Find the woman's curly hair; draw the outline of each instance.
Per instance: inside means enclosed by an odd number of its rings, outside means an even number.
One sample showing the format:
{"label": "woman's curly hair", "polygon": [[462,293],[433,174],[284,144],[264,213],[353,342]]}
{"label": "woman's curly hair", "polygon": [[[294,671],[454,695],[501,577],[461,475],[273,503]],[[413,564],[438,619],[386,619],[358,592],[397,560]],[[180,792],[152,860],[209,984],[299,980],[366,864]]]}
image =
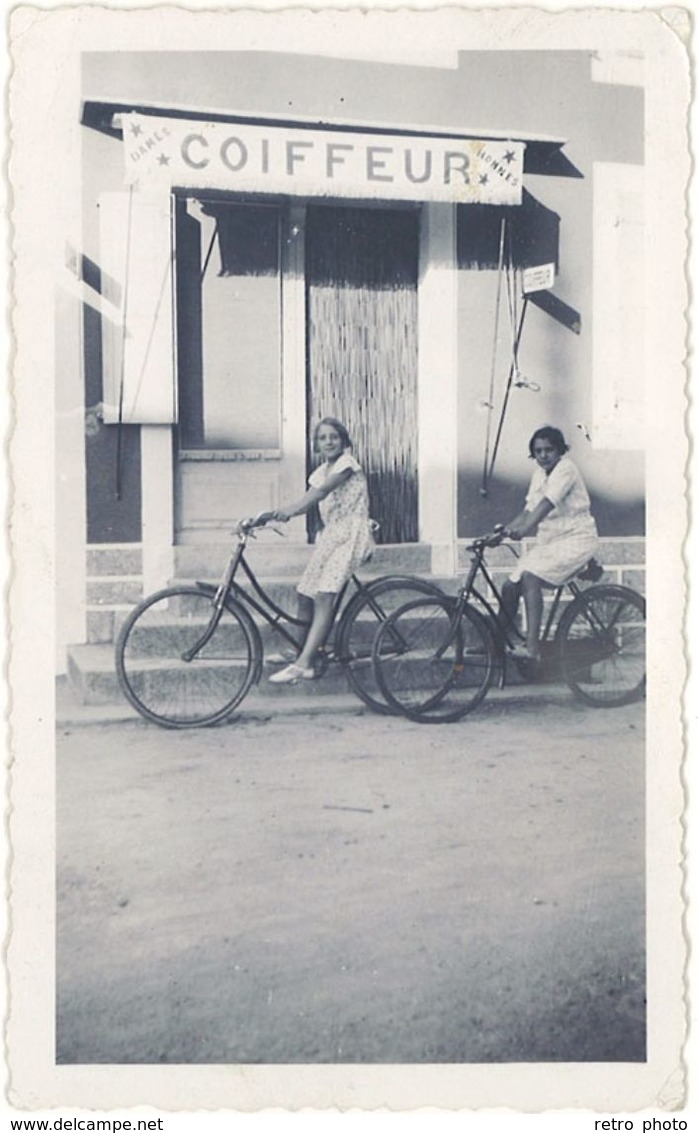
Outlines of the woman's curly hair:
{"label": "woman's curly hair", "polygon": [[534,445],[537,440],[545,440],[555,447],[555,448],[561,456],[569,450],[569,446],[566,442],[563,433],[558,428],[551,426],[543,426],[534,432],[529,441],[529,453],[530,457],[534,457]]}

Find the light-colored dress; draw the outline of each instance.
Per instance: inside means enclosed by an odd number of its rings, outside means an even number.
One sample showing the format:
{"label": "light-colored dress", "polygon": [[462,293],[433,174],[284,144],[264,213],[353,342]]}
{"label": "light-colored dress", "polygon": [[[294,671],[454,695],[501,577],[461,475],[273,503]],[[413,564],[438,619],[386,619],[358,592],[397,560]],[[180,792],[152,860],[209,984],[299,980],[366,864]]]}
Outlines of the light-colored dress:
{"label": "light-colored dress", "polygon": [[523,572],[527,571],[553,586],[562,585],[575,575],[597,551],[599,543],[597,528],[590,510],[590,499],[583,480],[575,464],[567,455],[563,455],[548,475],[538,465],[533,474],[526,499],[526,509],[532,512],[545,497],[555,506],[540,523],[533,547],[521,556],[511,577],[512,581],[519,581]]}
{"label": "light-colored dress", "polygon": [[350,576],[370,555],[375,546],[370,526],[368,489],[365,475],[360,465],[349,451],[345,451],[330,468],[326,462],[313,471],[308,482],[311,487],[321,487],[329,474],[334,474],[350,468],[353,473],[319,502],[319,508],[323,526],[317,536],[312,556],[297,586],[300,593],[312,598],[319,592],[337,593],[341,589]]}

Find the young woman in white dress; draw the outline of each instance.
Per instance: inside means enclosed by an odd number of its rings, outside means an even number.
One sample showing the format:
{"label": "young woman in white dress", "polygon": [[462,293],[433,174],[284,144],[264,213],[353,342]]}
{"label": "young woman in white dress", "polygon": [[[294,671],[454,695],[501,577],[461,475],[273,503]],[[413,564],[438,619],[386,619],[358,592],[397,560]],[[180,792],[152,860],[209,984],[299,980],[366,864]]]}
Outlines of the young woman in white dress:
{"label": "young woman in white dress", "polygon": [[529,442],[529,455],[536,463],[523,510],[505,526],[506,535],[518,541],[537,530],[535,544],[519,558],[516,568],[502,588],[504,607],[511,618],[515,617],[521,595],[523,595],[526,613],[526,645],[515,650],[518,656],[536,661],[541,657],[539,641],[543,606],[543,587],[557,587],[572,578],[595,554],[599,541],[596,525],[590,509],[590,499],[580,472],[568,455],[568,446],[561,431],[553,426],[545,426],[535,431]]}

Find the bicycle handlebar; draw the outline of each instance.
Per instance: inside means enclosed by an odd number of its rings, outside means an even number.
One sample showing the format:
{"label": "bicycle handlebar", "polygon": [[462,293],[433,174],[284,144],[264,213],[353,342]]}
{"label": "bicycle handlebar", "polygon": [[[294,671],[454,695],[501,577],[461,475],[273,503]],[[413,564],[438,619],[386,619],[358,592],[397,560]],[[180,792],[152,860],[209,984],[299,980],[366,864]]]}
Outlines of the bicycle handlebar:
{"label": "bicycle handlebar", "polygon": [[477,538],[465,548],[469,551],[473,551],[482,550],[486,548],[492,548],[500,545],[503,540],[508,537],[508,532],[502,524],[496,524],[492,531],[487,534]]}
{"label": "bicycle handlebar", "polygon": [[267,527],[282,537],[284,534],[277,526],[270,526],[274,518],[273,514],[269,512],[262,512],[254,516],[243,519],[236,524],[235,533],[239,536],[244,536],[251,535],[255,529]]}
{"label": "bicycle handlebar", "polygon": [[[273,520],[273,513],[262,512],[254,516],[240,520],[235,527],[235,533],[239,536],[251,535],[255,529],[267,527],[282,537],[285,533],[275,526],[270,526]],[[509,535],[503,524],[496,524],[492,531],[485,535],[477,538],[466,547],[467,551],[472,551],[496,547]],[[381,525],[372,520],[373,530],[377,530]]]}

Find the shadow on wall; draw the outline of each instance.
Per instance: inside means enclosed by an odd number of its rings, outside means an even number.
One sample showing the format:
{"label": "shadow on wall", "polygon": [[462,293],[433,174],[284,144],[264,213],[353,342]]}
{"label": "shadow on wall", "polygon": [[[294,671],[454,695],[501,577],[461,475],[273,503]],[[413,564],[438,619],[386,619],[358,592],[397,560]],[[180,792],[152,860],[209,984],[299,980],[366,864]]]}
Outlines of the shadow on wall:
{"label": "shadow on wall", "polygon": [[141,469],[140,426],[120,426],[103,424],[97,409],[103,396],[103,361],[100,315],[86,304],[83,315],[84,376],[86,422],[85,439],[87,543],[117,543],[140,542],[142,536],[141,519]]}
{"label": "shadow on wall", "polygon": [[[486,496],[481,495],[481,478],[469,471],[458,474],[458,538],[467,538],[487,532],[497,523],[507,523],[523,508],[527,486],[526,482],[495,478],[490,483]],[[623,499],[614,498],[608,494],[590,491],[592,508],[601,537],[636,537],[645,535],[645,504],[643,498]]]}

